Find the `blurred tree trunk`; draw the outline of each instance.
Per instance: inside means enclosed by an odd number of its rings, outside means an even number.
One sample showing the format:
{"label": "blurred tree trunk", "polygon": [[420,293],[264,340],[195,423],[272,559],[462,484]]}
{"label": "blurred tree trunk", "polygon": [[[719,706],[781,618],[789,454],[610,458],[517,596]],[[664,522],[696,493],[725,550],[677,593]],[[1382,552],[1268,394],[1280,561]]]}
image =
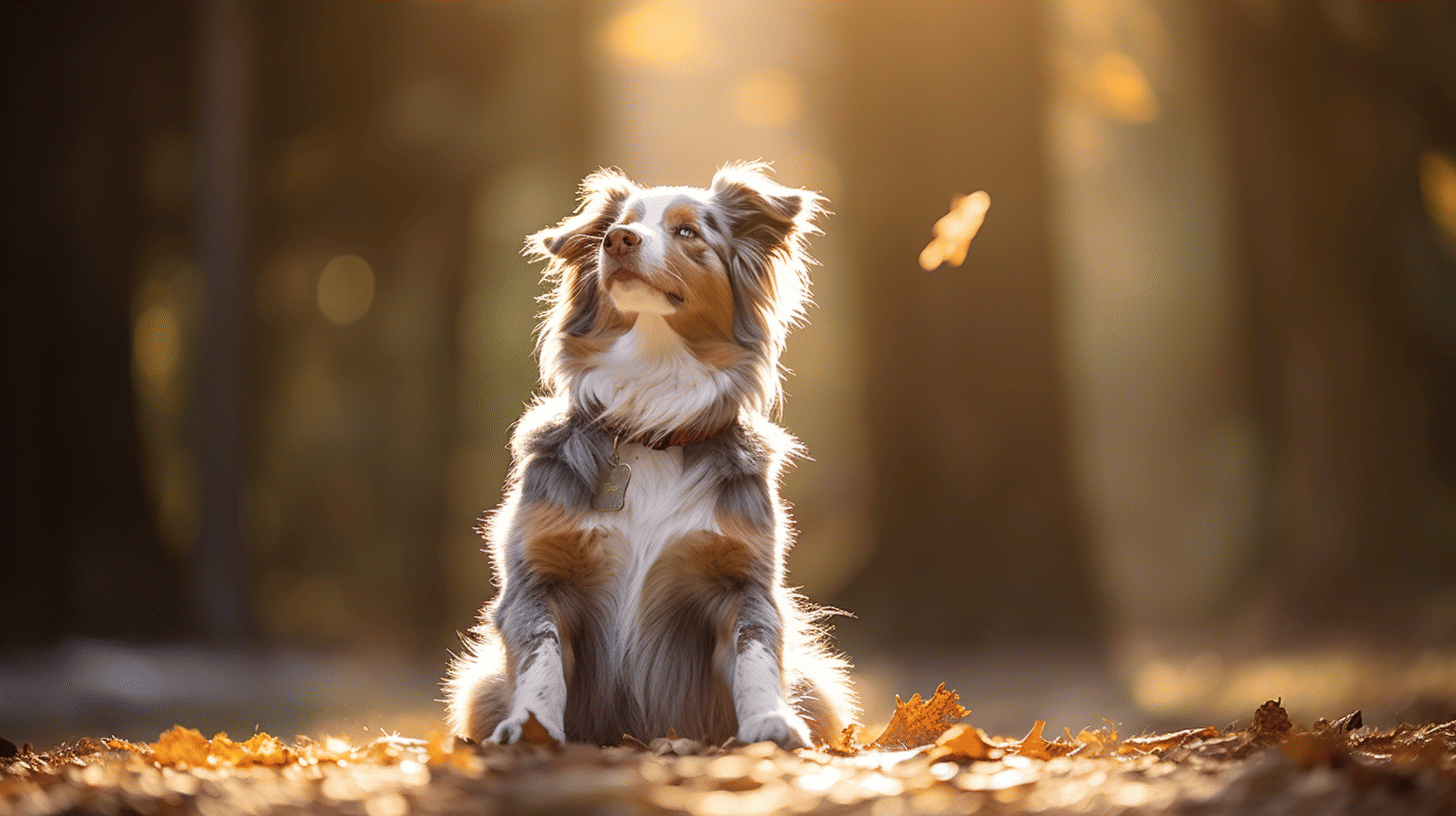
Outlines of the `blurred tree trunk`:
{"label": "blurred tree trunk", "polygon": [[0,175],[4,180],[0,255],[6,264],[3,318],[4,399],[0,399],[0,599],[5,606],[0,648],[45,646],[65,637],[96,636],[156,639],[183,633],[186,619],[179,566],[162,545],[144,491],[132,377],[130,309],[148,234],[158,216],[143,194],[148,140],[160,130],[186,130],[191,97],[196,7],[174,6],[139,17],[128,8],[25,5],[7,9],[0,33],[0,104],[6,110],[0,144]]}
{"label": "blurred tree trunk", "polygon": [[244,332],[249,302],[246,272],[248,268],[249,148],[252,125],[250,92],[253,52],[250,7],[242,2],[205,3],[201,16],[198,155],[200,166],[198,254],[205,288],[203,324],[200,340],[195,417],[199,432],[197,455],[201,502],[200,527],[190,555],[192,612],[204,633],[215,642],[245,642],[255,633],[242,522],[245,399]]}
{"label": "blurred tree trunk", "polygon": [[[477,514],[498,502],[504,461],[495,477],[471,482],[484,417],[472,412],[504,368],[481,372],[461,360],[489,353],[464,343],[504,344],[498,333],[462,334],[462,321],[478,321],[479,292],[506,282],[526,295],[510,318],[524,324],[509,375],[528,372],[537,272],[518,257],[525,229],[513,227],[504,249],[493,244],[498,224],[516,223],[518,203],[532,204],[534,174],[544,167],[582,169],[586,83],[579,8],[558,2],[551,13],[535,3],[470,5],[264,6],[258,9],[259,43],[270,56],[259,72],[258,143],[255,241],[260,309],[257,363],[259,444],[251,464],[251,495],[259,521],[255,557],[268,632],[281,639],[332,646],[415,649],[437,661],[491,591],[473,527]],[[371,269],[372,300],[359,320],[338,326],[321,314],[318,284],[325,265],[344,254],[358,256]],[[513,413],[484,443],[496,459]],[[479,584],[463,587],[461,562],[480,565]],[[528,397],[532,376],[510,398],[515,411]],[[559,185],[568,202],[574,178]]]}
{"label": "blurred tree trunk", "polygon": [[1104,4],[1047,4],[1043,8],[1049,27],[1046,51],[1057,74],[1047,122],[1055,164],[1062,335],[1078,486],[1087,501],[1099,586],[1106,598],[1120,655],[1134,665],[1156,652],[1206,651],[1230,608],[1245,599],[1241,590],[1260,537],[1260,452],[1244,355],[1246,302],[1229,242],[1224,160],[1196,15],[1180,6],[1127,0]]}
{"label": "blurred tree trunk", "polygon": [[1449,590],[1456,575],[1456,461],[1451,442],[1456,406],[1456,246],[1421,205],[1421,156],[1456,150],[1456,7],[1446,4],[1339,3],[1212,4],[1203,8],[1230,148],[1240,244],[1255,312],[1251,364],[1276,475],[1269,499],[1277,548],[1260,579],[1285,635],[1332,627],[1422,643],[1456,636],[1456,599]]}
{"label": "blurred tree trunk", "polygon": [[[845,54],[838,91],[846,187],[835,207],[834,231],[846,236],[863,281],[874,495],[872,507],[877,549],[860,577],[837,600],[861,618],[840,626],[846,633],[864,629],[896,642],[960,643],[1020,637],[1076,641],[1096,631],[1098,616],[1070,481],[1057,355],[1043,112],[1048,90],[1037,7],[1027,4],[869,4],[836,6]],[[916,258],[956,192],[989,191],[991,210],[962,267],[924,273]]]}

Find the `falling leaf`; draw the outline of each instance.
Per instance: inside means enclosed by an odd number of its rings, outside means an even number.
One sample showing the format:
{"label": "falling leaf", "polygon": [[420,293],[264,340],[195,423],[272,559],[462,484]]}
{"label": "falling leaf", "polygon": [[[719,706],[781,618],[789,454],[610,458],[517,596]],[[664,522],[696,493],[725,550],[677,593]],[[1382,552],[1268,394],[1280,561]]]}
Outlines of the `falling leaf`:
{"label": "falling leaf", "polygon": [[960,266],[967,254],[970,243],[980,229],[990,205],[990,195],[984,191],[978,191],[968,195],[957,194],[953,197],[950,212],[938,220],[933,227],[934,238],[921,252],[919,258],[920,266],[927,271],[935,270],[948,261],[954,266]]}
{"label": "falling leaf", "polygon": [[1348,756],[1348,752],[1342,740],[1327,734],[1310,733],[1292,735],[1285,743],[1283,747],[1285,754],[1303,770],[1309,770],[1315,767],[1330,765]]}
{"label": "falling leaf", "polygon": [[1420,158],[1419,169],[1420,184],[1426,208],[1432,220],[1439,225],[1449,239],[1456,240],[1456,161],[1442,153],[1428,150],[1423,152]]}
{"label": "falling leaf", "polygon": [[906,703],[896,696],[896,709],[885,729],[869,747],[907,749],[931,744],[953,724],[968,713],[958,702],[958,693],[945,690],[945,683],[940,683],[930,700],[923,701],[920,694],[916,694]]}

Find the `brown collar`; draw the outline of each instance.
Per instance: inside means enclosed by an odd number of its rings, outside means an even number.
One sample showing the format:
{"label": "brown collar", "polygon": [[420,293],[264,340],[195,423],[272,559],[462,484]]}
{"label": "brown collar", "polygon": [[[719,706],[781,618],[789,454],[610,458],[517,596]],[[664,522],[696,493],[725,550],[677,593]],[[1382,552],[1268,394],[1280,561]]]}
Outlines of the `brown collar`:
{"label": "brown collar", "polygon": [[617,444],[637,444],[659,451],[676,446],[687,446],[708,440],[722,432],[721,428],[705,434],[689,433],[681,429],[675,430],[665,436],[659,433],[646,433],[634,436],[630,436],[613,426],[599,423],[599,427],[617,440]]}

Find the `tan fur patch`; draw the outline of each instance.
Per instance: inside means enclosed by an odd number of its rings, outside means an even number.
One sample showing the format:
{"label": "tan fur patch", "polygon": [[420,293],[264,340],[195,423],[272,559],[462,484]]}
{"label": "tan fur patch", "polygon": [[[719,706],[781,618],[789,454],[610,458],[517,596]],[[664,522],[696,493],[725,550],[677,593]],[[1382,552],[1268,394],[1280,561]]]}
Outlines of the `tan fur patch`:
{"label": "tan fur patch", "polygon": [[720,370],[727,370],[744,363],[746,358],[751,357],[751,352],[734,342],[716,339],[699,341],[690,346],[695,357],[704,363]]}
{"label": "tan fur patch", "polygon": [[724,537],[735,542],[745,552],[746,557],[772,564],[774,541],[771,529],[765,529],[760,521],[740,517],[735,514],[720,512],[717,515],[718,524],[724,532]]}
{"label": "tan fur patch", "polygon": [[698,228],[698,208],[691,204],[679,204],[667,208],[664,213],[663,220],[663,225],[669,232],[680,226],[686,225]]}
{"label": "tan fur patch", "polygon": [[592,333],[577,337],[566,335],[558,337],[559,351],[557,359],[564,372],[574,375],[579,375],[591,367],[595,359],[608,350],[614,342],[630,329],[630,324],[624,315],[605,302]]}
{"label": "tan fur patch", "polygon": [[533,571],[541,578],[548,581],[585,587],[597,586],[608,580],[618,560],[618,547],[614,547],[612,534],[604,530],[585,531],[577,528],[567,514],[555,508],[542,506],[528,509],[519,520],[520,527],[525,530],[523,555]]}
{"label": "tan fur patch", "polygon": [[674,314],[667,316],[667,323],[689,343],[732,340],[734,303],[731,285],[715,253],[698,242],[677,238],[668,251],[667,266],[680,284],[685,301]]}
{"label": "tan fur patch", "polygon": [[[738,585],[765,580],[771,571],[771,563],[764,563],[764,556],[760,549],[741,540],[709,531],[698,531],[684,536],[669,546],[654,565],[647,580],[660,580],[681,587],[708,585]],[[644,588],[644,598],[648,594]]]}

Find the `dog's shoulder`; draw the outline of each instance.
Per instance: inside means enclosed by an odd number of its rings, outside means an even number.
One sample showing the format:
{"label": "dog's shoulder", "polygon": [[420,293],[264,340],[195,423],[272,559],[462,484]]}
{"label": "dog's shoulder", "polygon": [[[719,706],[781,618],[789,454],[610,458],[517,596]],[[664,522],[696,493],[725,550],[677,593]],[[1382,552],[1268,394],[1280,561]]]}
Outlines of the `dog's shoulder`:
{"label": "dog's shoulder", "polygon": [[583,482],[592,483],[611,453],[612,440],[608,434],[594,424],[581,418],[564,397],[544,397],[531,404],[517,423],[512,436],[511,449],[518,470],[529,470],[533,464],[550,462],[567,469]]}
{"label": "dog's shoulder", "polygon": [[775,479],[784,465],[803,455],[801,445],[790,433],[767,419],[757,415],[747,414],[739,417],[722,431],[709,439],[690,445],[684,452],[684,466],[700,466],[718,474],[724,479],[748,477]]}
{"label": "dog's shoulder", "polygon": [[561,446],[571,431],[571,410],[568,402],[563,397],[542,397],[530,404],[516,423],[511,436],[511,447],[514,457],[518,460],[545,453]]}

